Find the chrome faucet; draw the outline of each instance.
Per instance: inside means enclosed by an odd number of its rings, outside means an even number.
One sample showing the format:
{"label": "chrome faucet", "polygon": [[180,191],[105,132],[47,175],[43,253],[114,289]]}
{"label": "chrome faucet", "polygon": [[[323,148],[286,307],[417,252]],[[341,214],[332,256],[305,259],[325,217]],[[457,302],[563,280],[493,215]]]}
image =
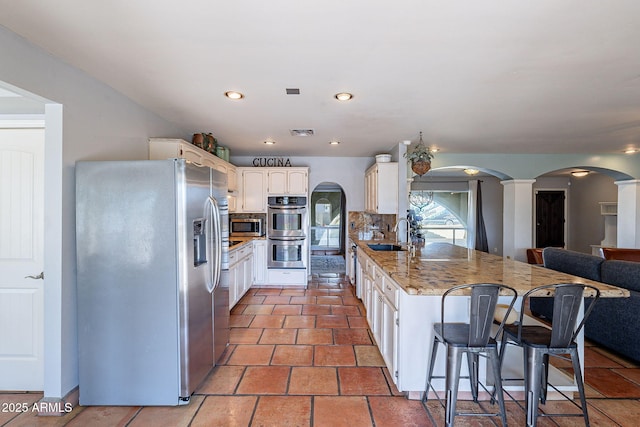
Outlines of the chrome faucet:
{"label": "chrome faucet", "polygon": [[406,233],[407,241],[407,247],[412,257],[415,253],[415,249],[411,238],[411,229],[409,220],[406,218],[402,218],[398,219],[392,231],[396,233],[396,243],[399,244],[399,239],[398,230],[399,224],[404,220],[407,224],[407,235]]}

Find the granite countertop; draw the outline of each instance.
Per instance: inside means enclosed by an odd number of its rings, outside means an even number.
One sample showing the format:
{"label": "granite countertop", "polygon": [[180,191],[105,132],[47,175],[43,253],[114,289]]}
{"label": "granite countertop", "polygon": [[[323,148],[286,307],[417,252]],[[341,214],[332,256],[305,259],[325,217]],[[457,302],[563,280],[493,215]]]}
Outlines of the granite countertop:
{"label": "granite countertop", "polygon": [[408,251],[376,251],[369,248],[366,244],[389,243],[396,243],[382,240],[368,241],[360,240],[352,234],[350,238],[390,277],[409,295],[423,295],[440,296],[448,289],[456,285],[476,283],[498,283],[514,287],[520,295],[537,286],[559,283],[580,283],[594,285],[601,291],[601,297],[629,297],[629,292],[625,289],[566,274],[542,267],[445,243],[431,243],[417,250],[415,256],[411,257]]}
{"label": "granite countertop", "polygon": [[234,250],[239,248],[245,244],[248,243],[252,242],[254,240],[266,240],[266,236],[256,237],[237,237],[231,236],[229,239],[229,250]]}

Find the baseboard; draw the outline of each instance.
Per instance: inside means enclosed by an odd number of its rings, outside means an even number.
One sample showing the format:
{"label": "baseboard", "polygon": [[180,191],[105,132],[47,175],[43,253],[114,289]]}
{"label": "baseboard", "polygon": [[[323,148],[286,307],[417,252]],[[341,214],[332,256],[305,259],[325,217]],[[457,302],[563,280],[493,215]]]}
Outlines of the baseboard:
{"label": "baseboard", "polygon": [[72,411],[74,407],[78,406],[79,402],[79,388],[77,386],[62,398],[43,397],[40,401],[37,402],[38,408],[38,416],[62,416]]}

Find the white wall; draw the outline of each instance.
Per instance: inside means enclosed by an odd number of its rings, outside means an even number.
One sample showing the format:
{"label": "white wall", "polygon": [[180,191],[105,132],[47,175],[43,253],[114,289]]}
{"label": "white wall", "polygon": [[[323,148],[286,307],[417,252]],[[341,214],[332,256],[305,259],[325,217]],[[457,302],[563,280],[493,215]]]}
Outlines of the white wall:
{"label": "white wall", "polygon": [[592,253],[591,245],[599,245],[604,238],[604,218],[601,214],[599,202],[617,202],[618,189],[611,177],[600,174],[594,173],[581,178],[571,178],[569,210],[569,217],[570,237],[568,248],[579,252]]}
{"label": "white wall", "polygon": [[[77,364],[76,310],[75,216],[74,165],[77,160],[118,159],[147,159],[147,137],[157,136],[189,138],[188,132],[142,108],[113,89],[60,61],[0,26],[0,57],[2,61],[0,80],[62,105],[51,110],[62,110],[63,119],[60,131],[54,131],[61,124],[47,122],[47,131],[62,137],[47,138],[47,143],[58,145],[45,147],[45,190],[48,194],[45,200],[46,225],[60,229],[55,233],[45,234],[45,264],[46,268],[45,321],[45,397],[61,398],[78,384]],[[58,114],[47,114],[48,120]]]}

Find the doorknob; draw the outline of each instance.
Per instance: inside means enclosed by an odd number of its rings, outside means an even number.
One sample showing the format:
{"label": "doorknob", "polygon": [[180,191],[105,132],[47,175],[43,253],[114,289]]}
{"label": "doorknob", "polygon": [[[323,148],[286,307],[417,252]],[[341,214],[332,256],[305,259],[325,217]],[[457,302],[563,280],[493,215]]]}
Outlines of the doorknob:
{"label": "doorknob", "polygon": [[36,276],[31,275],[25,276],[25,278],[36,279],[44,279],[44,273],[42,272]]}

